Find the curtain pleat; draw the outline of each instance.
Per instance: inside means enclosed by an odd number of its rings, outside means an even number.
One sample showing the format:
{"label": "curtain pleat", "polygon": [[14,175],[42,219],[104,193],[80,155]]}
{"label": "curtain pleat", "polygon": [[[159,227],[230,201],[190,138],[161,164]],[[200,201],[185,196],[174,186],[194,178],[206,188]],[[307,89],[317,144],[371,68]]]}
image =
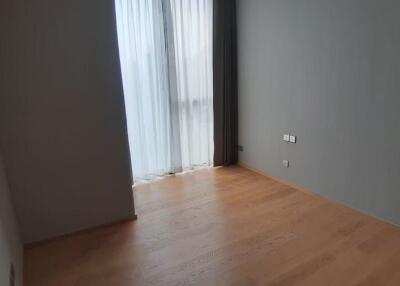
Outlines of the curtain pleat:
{"label": "curtain pleat", "polygon": [[236,1],[232,0],[213,0],[213,83],[214,131],[214,166],[224,166],[237,163],[238,159],[238,104],[237,71],[237,42],[236,11]]}
{"label": "curtain pleat", "polygon": [[116,0],[117,27],[124,95],[127,119],[129,143],[131,152],[131,158],[134,178],[143,178],[168,173],[171,169],[171,158],[170,154],[171,142],[170,138],[171,116],[169,103],[168,72],[165,35],[164,31],[163,8],[161,0],[142,0],[138,1],[124,0]]}
{"label": "curtain pleat", "polygon": [[174,44],[177,75],[177,97],[179,108],[180,144],[181,148],[182,164],[185,167],[194,167],[209,166],[213,164],[213,154],[214,150],[213,135],[213,106],[212,63],[212,29],[213,13],[212,0],[166,0],[171,2],[172,19],[174,35]]}

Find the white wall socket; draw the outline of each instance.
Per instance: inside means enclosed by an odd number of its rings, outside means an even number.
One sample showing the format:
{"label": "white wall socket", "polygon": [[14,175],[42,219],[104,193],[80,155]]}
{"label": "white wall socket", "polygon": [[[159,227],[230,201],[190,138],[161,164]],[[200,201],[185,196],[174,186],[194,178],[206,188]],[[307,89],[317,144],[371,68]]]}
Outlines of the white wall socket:
{"label": "white wall socket", "polygon": [[282,163],[284,167],[289,168],[289,161],[287,160],[283,160]]}
{"label": "white wall socket", "polygon": [[296,143],[296,136],[292,135],[290,135],[290,142],[292,143]]}
{"label": "white wall socket", "polygon": [[291,141],[290,140],[290,135],[288,134],[284,134],[283,136],[283,140],[287,142]]}

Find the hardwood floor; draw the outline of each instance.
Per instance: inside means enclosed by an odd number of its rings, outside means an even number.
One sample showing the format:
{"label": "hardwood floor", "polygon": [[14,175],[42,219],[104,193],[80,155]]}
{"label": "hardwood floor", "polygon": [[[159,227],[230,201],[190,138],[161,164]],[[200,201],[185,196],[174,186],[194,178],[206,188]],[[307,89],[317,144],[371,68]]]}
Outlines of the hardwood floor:
{"label": "hardwood floor", "polygon": [[238,166],[227,168],[209,169],[169,178],[135,188],[135,199],[138,215],[138,221],[126,222],[49,242],[26,249],[25,258],[25,286],[82,286],[87,285],[106,286],[157,285],[381,285],[400,285],[400,229],[314,195],[302,192]]}

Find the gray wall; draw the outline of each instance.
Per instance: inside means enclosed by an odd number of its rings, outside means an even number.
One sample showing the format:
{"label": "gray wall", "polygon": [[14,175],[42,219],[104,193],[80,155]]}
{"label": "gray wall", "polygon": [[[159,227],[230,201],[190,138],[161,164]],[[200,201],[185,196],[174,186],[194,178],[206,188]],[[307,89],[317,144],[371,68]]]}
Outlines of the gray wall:
{"label": "gray wall", "polygon": [[1,153],[0,155],[0,285],[4,286],[9,285],[9,281],[10,265],[13,264],[14,266],[16,278],[16,285],[22,286],[23,250],[22,243],[19,235],[19,231],[16,218],[10,198],[8,184],[5,176]]}
{"label": "gray wall", "polygon": [[10,187],[21,226],[24,242],[30,242],[133,216],[133,211],[130,164],[119,62],[114,10],[114,1],[106,0],[87,1],[77,0],[42,0],[38,1],[4,0],[1,11],[5,38],[2,38],[2,66],[0,110],[1,146],[4,151],[4,158]]}
{"label": "gray wall", "polygon": [[[240,161],[284,180],[396,224],[400,224],[400,10],[400,1],[396,0],[238,0],[239,60],[239,117],[240,142],[245,148],[240,154]],[[299,136],[297,144],[284,143],[281,138],[285,132]],[[291,168],[285,169],[282,165],[282,159],[290,159]]]}

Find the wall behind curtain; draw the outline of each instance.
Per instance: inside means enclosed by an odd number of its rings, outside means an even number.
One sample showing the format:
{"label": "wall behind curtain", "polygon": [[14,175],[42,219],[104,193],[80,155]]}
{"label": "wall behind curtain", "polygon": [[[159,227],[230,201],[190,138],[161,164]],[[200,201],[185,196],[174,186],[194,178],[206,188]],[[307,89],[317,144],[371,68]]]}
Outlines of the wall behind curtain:
{"label": "wall behind curtain", "polygon": [[[265,0],[238,0],[239,57],[239,94],[240,142],[244,147],[244,152],[240,152],[240,161],[273,175],[391,222],[400,224],[400,135],[398,131],[400,124],[400,2],[391,0],[287,0],[283,1]],[[282,137],[284,133],[292,133],[298,136],[298,144],[283,144]],[[282,159],[288,159],[291,165],[289,169],[282,167]]]}
{"label": "wall behind curtain", "polygon": [[0,127],[2,131],[0,140],[10,186],[25,242],[34,241],[133,216],[132,186],[126,130],[113,1],[50,0],[30,1],[15,0],[7,2],[8,6],[0,12],[7,18],[4,28],[7,32],[2,44],[1,63],[2,81],[0,93]]}

